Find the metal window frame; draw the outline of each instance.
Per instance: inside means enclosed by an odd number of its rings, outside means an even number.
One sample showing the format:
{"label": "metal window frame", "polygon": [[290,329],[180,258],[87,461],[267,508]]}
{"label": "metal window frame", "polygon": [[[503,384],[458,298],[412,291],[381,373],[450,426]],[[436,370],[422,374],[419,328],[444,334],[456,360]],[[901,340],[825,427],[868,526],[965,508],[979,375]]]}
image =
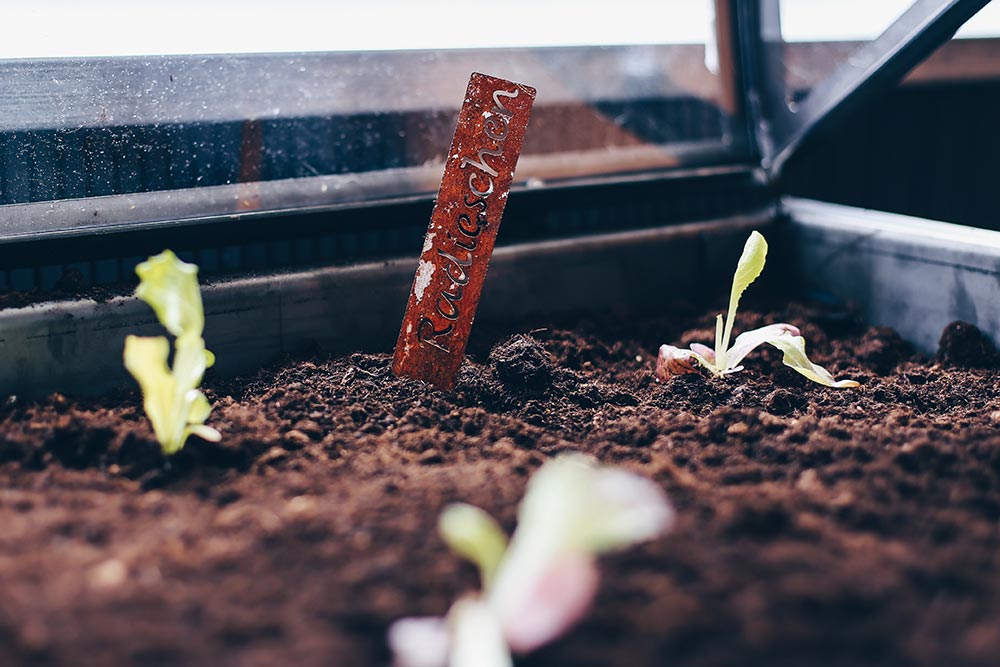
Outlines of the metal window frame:
{"label": "metal window frame", "polygon": [[827,78],[812,88],[804,99],[790,104],[782,70],[782,47],[780,21],[780,0],[759,0],[755,2],[740,3],[743,49],[754,66],[749,69],[745,97],[750,100],[753,119],[753,133],[761,158],[761,165],[772,182],[779,181],[785,165],[807,138],[834,123],[837,119],[897,82],[941,45],[951,38],[960,27],[991,0],[917,0],[877,38],[865,44]]}
{"label": "metal window frame", "polygon": [[[450,99],[440,89],[408,91],[406,78],[400,81],[400,99],[377,107],[389,92],[366,92],[363,78],[391,65],[413,74],[434,69],[432,80],[448,81],[467,75],[472,52],[482,61],[498,50],[477,51],[290,54],[15,61],[0,62],[0,78],[31,74],[32,84],[12,87],[13,104],[0,114],[0,132],[37,132],[38,123],[25,123],[13,109],[22,107],[45,112],[44,128],[79,126],[87,129],[178,126],[193,122],[246,124],[304,118],[322,114],[422,113],[445,113],[460,100],[461,89]],[[441,164],[422,164],[375,170],[271,180],[245,177],[242,151],[232,184],[60,199],[49,198],[0,206],[0,243],[155,228],[181,219],[187,224],[214,224],[261,214],[282,217],[302,211],[338,210],[346,206],[378,206],[404,199],[432,200],[440,174]],[[518,181],[537,187],[564,187],[604,180],[672,178],[674,173],[710,167],[748,165],[752,148],[740,122],[734,134],[727,131],[719,139],[644,145],[612,150],[601,148],[524,156],[518,170]],[[547,104],[566,105],[575,99],[573,76],[585,77],[590,68],[631,59],[691,63],[690,45],[639,45],[615,47],[560,47],[505,50],[495,65],[497,72],[517,81],[529,72],[542,73],[549,91]],[[584,102],[598,106],[658,95],[671,100],[670,81],[658,75],[652,88],[622,93],[621,83],[614,77],[594,88]],[[74,78],[96,98],[69,102],[53,92]],[[738,72],[727,66],[718,79],[727,99],[736,97]],[[314,99],[295,100],[294,91],[320,85],[328,78],[330,90]],[[134,95],[152,82],[159,84],[142,98],[144,111],[138,119],[128,110],[137,103]],[[101,94],[102,81],[119,80],[117,89]],[[191,103],[206,94],[208,109]],[[270,98],[293,95],[288,105]],[[5,187],[5,174],[0,171],[0,187]]]}
{"label": "metal window frame", "polygon": [[[476,326],[519,320],[542,312],[552,316],[598,309],[643,308],[662,301],[662,294],[695,292],[721,288],[731,274],[731,257],[739,252],[749,229],[772,230],[776,216],[775,208],[766,207],[748,214],[657,228],[528,243],[496,248]],[[280,355],[320,349],[328,353],[386,350],[396,338],[417,258],[406,258],[226,280],[202,287],[206,319],[206,341],[219,360],[211,373],[223,376],[250,374]],[[53,391],[93,395],[130,384],[120,360],[126,334],[159,335],[162,329],[147,306],[134,296],[119,296],[103,302],[86,299],[43,303],[19,309],[0,310],[0,395],[37,396]],[[545,289],[537,289],[544,276]]]}
{"label": "metal window frame", "polygon": [[[673,144],[669,150],[674,167],[664,168],[655,146],[648,155],[626,152],[608,161],[608,175],[545,180],[543,188],[628,179],[673,178],[675,173],[719,166],[760,168],[763,188],[779,183],[784,165],[808,137],[835,122],[837,118],[895,82],[947,39],[989,0],[917,0],[896,22],[818,85],[793,109],[789,107],[781,69],[780,0],[715,0],[717,39],[720,63],[721,107],[737,121],[736,133],[724,141],[687,146]],[[426,165],[395,170],[244,183],[212,187],[37,202],[0,206],[0,243],[158,228],[170,224],[221,224],[251,216],[288,216],[305,210],[334,212],[348,206],[379,206],[402,199],[432,200],[438,165]],[[271,62],[283,79],[316,65],[314,56],[277,55],[273,56],[239,56],[227,65],[240,90],[251,83],[254,71],[266,74]],[[164,80],[183,62],[222,63],[219,56],[179,58],[118,59],[106,62],[80,61],[84,68],[80,75],[88,80],[111,76],[118,62]],[[239,119],[244,111],[256,117],[265,112],[259,101],[248,105],[228,94],[222,108],[209,113]],[[561,171],[556,161],[527,156],[520,170],[521,179]],[[78,121],[93,116],[96,102],[86,101],[79,109],[55,110],[53,118],[68,114]],[[67,75],[66,62],[43,62],[45,73]],[[567,59],[587,50],[560,48],[559,58]],[[380,54],[361,54],[367,72]],[[113,108],[110,120],[95,117],[87,122],[115,126]],[[574,165],[590,158],[583,154],[566,156]],[[183,112],[193,119],[206,112],[191,107]],[[7,111],[0,119],[5,127],[16,121]],[[351,86],[339,81],[338,95],[347,95]],[[391,58],[420,58],[420,54],[391,54]],[[407,192],[393,192],[394,183],[405,183]],[[13,63],[15,71],[39,63]],[[205,86],[189,81],[176,86]],[[109,105],[129,103],[123,98]],[[446,65],[453,69],[459,58]]]}
{"label": "metal window frame", "polygon": [[1000,339],[1000,232],[902,215],[785,196],[780,202],[782,240],[794,264],[789,269],[802,293],[828,302],[853,304],[866,322],[895,329],[919,352],[931,355],[937,350],[943,328],[953,321],[971,322],[996,341]]}

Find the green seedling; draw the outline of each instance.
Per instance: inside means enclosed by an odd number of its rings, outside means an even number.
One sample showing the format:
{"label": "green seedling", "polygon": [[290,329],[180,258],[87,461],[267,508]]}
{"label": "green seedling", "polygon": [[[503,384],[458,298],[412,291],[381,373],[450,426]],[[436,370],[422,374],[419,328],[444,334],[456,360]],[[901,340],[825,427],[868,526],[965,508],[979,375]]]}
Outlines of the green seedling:
{"label": "green seedling", "polygon": [[825,368],[811,362],[806,355],[805,341],[797,327],[786,323],[773,324],[739,334],[730,348],[730,341],[739,301],[747,288],[761,273],[765,264],[768,245],[760,233],[753,231],[746,243],[734,275],[727,316],[717,315],[716,324],[715,349],[695,342],[688,350],[669,345],[662,345],[659,350],[656,367],[657,379],[662,381],[674,376],[697,372],[693,360],[719,378],[744,369],[741,363],[754,349],[764,344],[769,344],[782,351],[784,364],[811,380],[826,386],[840,388],[860,386],[858,382],[851,380],[836,380]]}
{"label": "green seedling", "polygon": [[389,642],[395,656],[394,667],[511,667],[513,655],[533,651],[564,633],[587,612],[599,584],[596,556],[665,534],[674,522],[674,511],[660,488],[649,480],[619,469],[598,466],[583,455],[563,455],[545,464],[532,479],[518,513],[518,527],[509,544],[499,524],[483,510],[466,504],[451,505],[441,514],[439,531],[454,551],[478,565],[483,590],[461,597],[444,617],[406,618],[394,623],[389,632]]}
{"label": "green seedling", "polygon": [[212,409],[206,397],[198,388],[206,369],[214,364],[214,355],[206,349],[203,338],[204,315],[197,277],[198,266],[180,261],[169,249],[141,263],[135,269],[141,281],[135,295],[152,307],[162,325],[175,337],[173,367],[167,367],[170,348],[167,336],[149,337],[127,336],[123,353],[125,366],[142,388],[144,409],[165,455],[171,455],[182,449],[188,437],[193,434],[210,441],[221,440],[219,431],[204,424]]}

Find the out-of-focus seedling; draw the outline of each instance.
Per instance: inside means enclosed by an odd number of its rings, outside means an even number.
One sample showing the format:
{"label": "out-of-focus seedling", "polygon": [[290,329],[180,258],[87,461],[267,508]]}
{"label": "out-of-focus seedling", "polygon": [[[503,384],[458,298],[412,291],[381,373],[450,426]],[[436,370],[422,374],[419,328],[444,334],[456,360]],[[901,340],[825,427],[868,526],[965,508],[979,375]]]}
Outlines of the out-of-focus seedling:
{"label": "out-of-focus seedling", "polygon": [[805,351],[805,341],[797,327],[786,323],[773,324],[742,333],[729,345],[738,304],[745,290],[761,273],[765,264],[768,246],[763,236],[754,230],[746,243],[734,275],[727,316],[718,315],[716,322],[715,349],[696,343],[686,350],[670,345],[662,345],[659,350],[656,366],[656,377],[662,381],[673,376],[697,372],[692,361],[696,361],[714,375],[719,377],[740,371],[744,368],[741,363],[747,355],[762,344],[769,344],[782,351],[784,364],[811,380],[825,386],[841,388],[860,386],[856,381],[848,380],[837,381],[826,369],[809,361]]}
{"label": "out-of-focus seedling", "polygon": [[173,367],[168,367],[169,343],[167,337],[149,337],[127,336],[124,349],[124,365],[140,385],[144,399],[144,407],[164,454],[171,455],[180,450],[190,435],[195,434],[206,440],[217,441],[221,439],[220,432],[203,424],[212,410],[206,396],[198,389],[205,370],[214,363],[214,355],[206,349],[203,338],[204,315],[197,277],[198,266],[180,261],[172,251],[166,250],[135,267],[141,282],[135,295],[152,307],[162,325],[175,337]]}
{"label": "out-of-focus seedling", "polygon": [[517,529],[508,547],[505,533],[491,516],[476,507],[460,504],[447,507],[438,523],[443,537],[454,551],[474,562],[481,572],[483,590],[460,598],[444,617],[400,619],[388,630],[396,667],[511,667],[511,655],[531,652],[561,635],[584,615],[595,595],[599,581],[596,556],[665,534],[673,524],[674,512],[662,490],[651,481],[620,469],[600,467],[583,455],[563,455],[545,464],[531,480],[519,511]]}

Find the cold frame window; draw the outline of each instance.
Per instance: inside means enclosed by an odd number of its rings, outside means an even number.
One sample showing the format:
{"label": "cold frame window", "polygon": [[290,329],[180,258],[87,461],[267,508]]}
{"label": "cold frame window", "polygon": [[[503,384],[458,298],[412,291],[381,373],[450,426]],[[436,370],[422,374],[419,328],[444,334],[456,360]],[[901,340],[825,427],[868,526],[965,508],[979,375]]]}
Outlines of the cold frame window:
{"label": "cold frame window", "polygon": [[461,3],[378,0],[367,2],[295,0],[279,3],[227,0],[138,3],[113,0],[80,3],[61,1],[5,8],[4,33],[0,43],[0,81],[4,81],[5,103],[0,109],[0,237],[76,232],[94,227],[320,207],[433,194],[469,73],[478,70],[534,85],[540,92],[517,174],[518,183],[536,186],[612,174],[634,173],[740,161],[747,151],[737,97],[728,15],[718,17],[712,0],[512,1],[499,5],[478,0]]}

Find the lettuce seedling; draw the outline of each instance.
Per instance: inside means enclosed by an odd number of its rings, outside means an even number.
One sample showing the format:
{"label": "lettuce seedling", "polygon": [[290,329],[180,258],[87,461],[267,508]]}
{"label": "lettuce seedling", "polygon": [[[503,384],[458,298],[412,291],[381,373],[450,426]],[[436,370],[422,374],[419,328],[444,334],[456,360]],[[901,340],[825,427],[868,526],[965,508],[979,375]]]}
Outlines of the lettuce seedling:
{"label": "lettuce seedling", "polygon": [[584,615],[598,590],[597,555],[665,534],[674,522],[674,511],[661,489],[649,480],[622,470],[598,466],[583,455],[563,455],[545,464],[531,480],[519,511],[517,529],[509,544],[499,524],[483,510],[464,504],[450,505],[442,514],[439,525],[442,536],[454,551],[478,565],[482,580],[482,591],[464,596],[455,603],[444,618],[406,618],[395,622],[388,632],[396,667],[511,667],[512,655],[530,652],[560,636]]}
{"label": "lettuce seedling", "polygon": [[826,386],[840,388],[860,386],[858,382],[850,380],[836,380],[825,368],[811,362],[806,355],[805,340],[795,326],[785,323],[773,324],[739,334],[731,347],[729,345],[739,301],[747,288],[761,273],[765,264],[768,246],[763,236],[754,230],[746,243],[734,275],[727,316],[717,315],[716,324],[715,349],[695,342],[688,351],[671,345],[662,345],[659,350],[656,366],[657,379],[662,381],[676,375],[696,373],[692,359],[718,377],[737,372],[744,368],[741,364],[745,357],[762,344],[769,344],[782,351],[784,364],[813,381]]}
{"label": "lettuce seedling", "polygon": [[165,455],[172,455],[181,449],[190,435],[195,434],[208,441],[221,440],[220,432],[203,424],[212,410],[206,396],[198,389],[205,370],[214,364],[214,355],[206,349],[202,335],[204,327],[204,315],[197,277],[198,266],[180,261],[169,249],[141,263],[135,269],[141,281],[135,295],[152,307],[162,325],[175,337],[173,367],[168,368],[169,344],[167,337],[149,337],[127,336],[123,353],[125,366],[140,385],[144,399],[144,408]]}

